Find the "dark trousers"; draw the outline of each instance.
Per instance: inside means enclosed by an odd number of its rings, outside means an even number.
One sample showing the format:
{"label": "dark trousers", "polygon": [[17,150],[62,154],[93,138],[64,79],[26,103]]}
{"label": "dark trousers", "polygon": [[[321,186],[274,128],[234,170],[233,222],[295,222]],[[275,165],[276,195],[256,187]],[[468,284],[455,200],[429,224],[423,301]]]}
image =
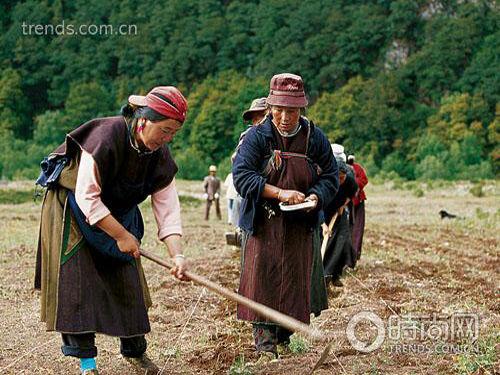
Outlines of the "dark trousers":
{"label": "dark trousers", "polygon": [[[71,356],[79,358],[92,358],[97,356],[97,348],[95,345],[95,333],[73,334],[68,334],[62,333],[62,338],[63,344],[61,348],[64,355],[67,356]],[[142,335],[126,338],[120,338],[121,344],[120,351],[123,356],[137,358],[142,356],[145,353],[147,346],[146,338]]]}
{"label": "dark trousers", "polygon": [[220,220],[221,218],[221,214],[219,200],[218,198],[213,200],[207,199],[206,203],[205,220],[208,220],[209,218],[210,207],[211,207],[213,201],[215,203],[216,211],[217,218]]}

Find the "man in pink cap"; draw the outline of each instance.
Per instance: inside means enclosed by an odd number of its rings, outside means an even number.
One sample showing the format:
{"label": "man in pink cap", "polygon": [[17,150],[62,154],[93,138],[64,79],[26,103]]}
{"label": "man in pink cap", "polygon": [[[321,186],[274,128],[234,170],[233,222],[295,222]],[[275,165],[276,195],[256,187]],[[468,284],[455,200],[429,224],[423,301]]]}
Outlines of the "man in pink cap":
{"label": "man in pink cap", "polygon": [[[311,312],[317,314],[327,307],[326,291],[321,270],[321,257],[319,251],[319,234],[318,211],[331,201],[338,188],[338,173],[329,142],[321,130],[299,113],[308,105],[301,76],[289,73],[274,75],[270,83],[270,91],[266,101],[270,111],[261,123],[249,130],[237,151],[232,170],[235,187],[243,199],[240,211],[240,226],[249,235],[245,245],[239,293],[247,297],[293,317],[308,324]],[[276,355],[280,347],[286,348],[291,332],[269,321],[242,305],[238,305],[237,318],[252,322],[256,350],[269,358]],[[308,210],[285,212],[280,209],[280,204],[294,205],[305,201],[313,201],[313,208]]]}
{"label": "man in pink cap", "polygon": [[[51,177],[42,208],[35,286],[41,290],[41,319],[47,324],[47,330],[61,332],[64,355],[80,358],[81,374],[97,374],[95,333],[120,337],[122,355],[141,372],[155,373],[158,369],[145,353],[147,344],[144,335],[151,331],[147,311],[152,304],[140,260],[140,242],[144,232],[144,225],[138,205],[151,195],[152,208],[158,227],[158,238],[164,242],[176,265],[172,272],[179,280],[186,280],[187,263],[182,252],[180,207],[175,185],[176,165],[167,145],[181,128],[187,114],[187,101],[177,88],[170,86],[161,86],[152,89],[146,96],[131,95],[120,116],[94,119],[80,126],[68,134],[65,141],[44,162],[45,167],[38,181],[47,181],[45,174],[50,173]],[[54,165],[64,166],[60,175],[54,177]]]}

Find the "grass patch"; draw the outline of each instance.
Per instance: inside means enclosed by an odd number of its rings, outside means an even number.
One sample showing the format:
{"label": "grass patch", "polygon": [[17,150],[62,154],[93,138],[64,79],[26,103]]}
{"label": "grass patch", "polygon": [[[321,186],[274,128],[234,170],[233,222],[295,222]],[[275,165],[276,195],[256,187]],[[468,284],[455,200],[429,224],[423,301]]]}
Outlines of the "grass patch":
{"label": "grass patch", "polygon": [[177,359],[181,358],[182,354],[180,348],[176,347],[172,347],[165,350],[164,355],[168,357],[173,357]]}
{"label": "grass patch", "polygon": [[489,218],[490,214],[487,212],[483,210],[479,207],[477,207],[475,211],[476,217],[480,220],[487,220]]}
{"label": "grass patch", "polygon": [[34,200],[34,190],[24,190],[4,189],[0,189],[0,204],[19,204],[28,202]]}
{"label": "grass patch", "polygon": [[484,373],[488,374],[490,369],[493,370],[493,368],[497,362],[497,355],[495,347],[496,343],[495,337],[491,336],[486,339],[478,342],[477,350],[468,353],[462,354],[457,357],[457,361],[455,368],[460,375],[467,375],[475,373]]}
{"label": "grass patch", "polygon": [[371,365],[369,374],[372,375],[381,375],[382,373],[377,367],[376,365],[372,363]]}
{"label": "grass patch", "polygon": [[201,200],[195,197],[187,195],[179,195],[179,198],[181,205],[186,206],[197,207],[201,205],[204,201]]}
{"label": "grass patch", "polygon": [[424,196],[424,192],[421,188],[417,187],[417,188],[413,190],[413,195],[418,198],[420,198]]}
{"label": "grass patch", "polygon": [[299,336],[293,335],[292,335],[290,339],[289,350],[290,348],[291,353],[296,354],[302,354],[308,352],[310,348],[309,343],[303,338]]}
{"label": "grass patch", "polygon": [[231,366],[228,372],[229,375],[253,375],[253,370],[249,367],[248,363],[245,362],[244,355],[239,355],[234,361]]}

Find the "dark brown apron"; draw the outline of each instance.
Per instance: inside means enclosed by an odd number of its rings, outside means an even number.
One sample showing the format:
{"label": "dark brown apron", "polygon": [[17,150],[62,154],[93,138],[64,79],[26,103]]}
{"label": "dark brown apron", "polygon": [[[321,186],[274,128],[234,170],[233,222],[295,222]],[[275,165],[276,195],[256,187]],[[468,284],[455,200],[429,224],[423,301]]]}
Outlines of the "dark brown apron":
{"label": "dark brown apron", "polygon": [[[310,322],[310,293],[313,256],[313,228],[316,215],[299,211],[292,213],[285,213],[279,210],[278,201],[262,199],[265,209],[260,203],[257,209],[253,235],[249,238],[245,250],[245,255],[239,291],[240,294],[295,318],[305,323]],[[314,183],[317,176],[312,164],[306,157],[309,134],[309,127],[303,127],[297,135],[289,138],[281,137],[273,126],[274,138],[277,143],[271,162],[274,167],[268,169],[267,182],[280,188],[297,190],[305,194]],[[246,307],[239,305],[237,315],[239,319],[255,322],[266,322],[267,320]]]}

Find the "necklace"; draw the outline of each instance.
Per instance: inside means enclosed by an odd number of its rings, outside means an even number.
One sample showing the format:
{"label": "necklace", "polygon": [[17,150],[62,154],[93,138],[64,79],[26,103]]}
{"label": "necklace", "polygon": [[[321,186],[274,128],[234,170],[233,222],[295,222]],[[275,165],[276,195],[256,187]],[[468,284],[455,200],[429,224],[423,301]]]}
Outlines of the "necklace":
{"label": "necklace", "polygon": [[296,127],[292,132],[282,132],[275,124],[275,126],[279,133],[282,137],[289,138],[294,136],[300,131],[300,127],[298,123]]}

